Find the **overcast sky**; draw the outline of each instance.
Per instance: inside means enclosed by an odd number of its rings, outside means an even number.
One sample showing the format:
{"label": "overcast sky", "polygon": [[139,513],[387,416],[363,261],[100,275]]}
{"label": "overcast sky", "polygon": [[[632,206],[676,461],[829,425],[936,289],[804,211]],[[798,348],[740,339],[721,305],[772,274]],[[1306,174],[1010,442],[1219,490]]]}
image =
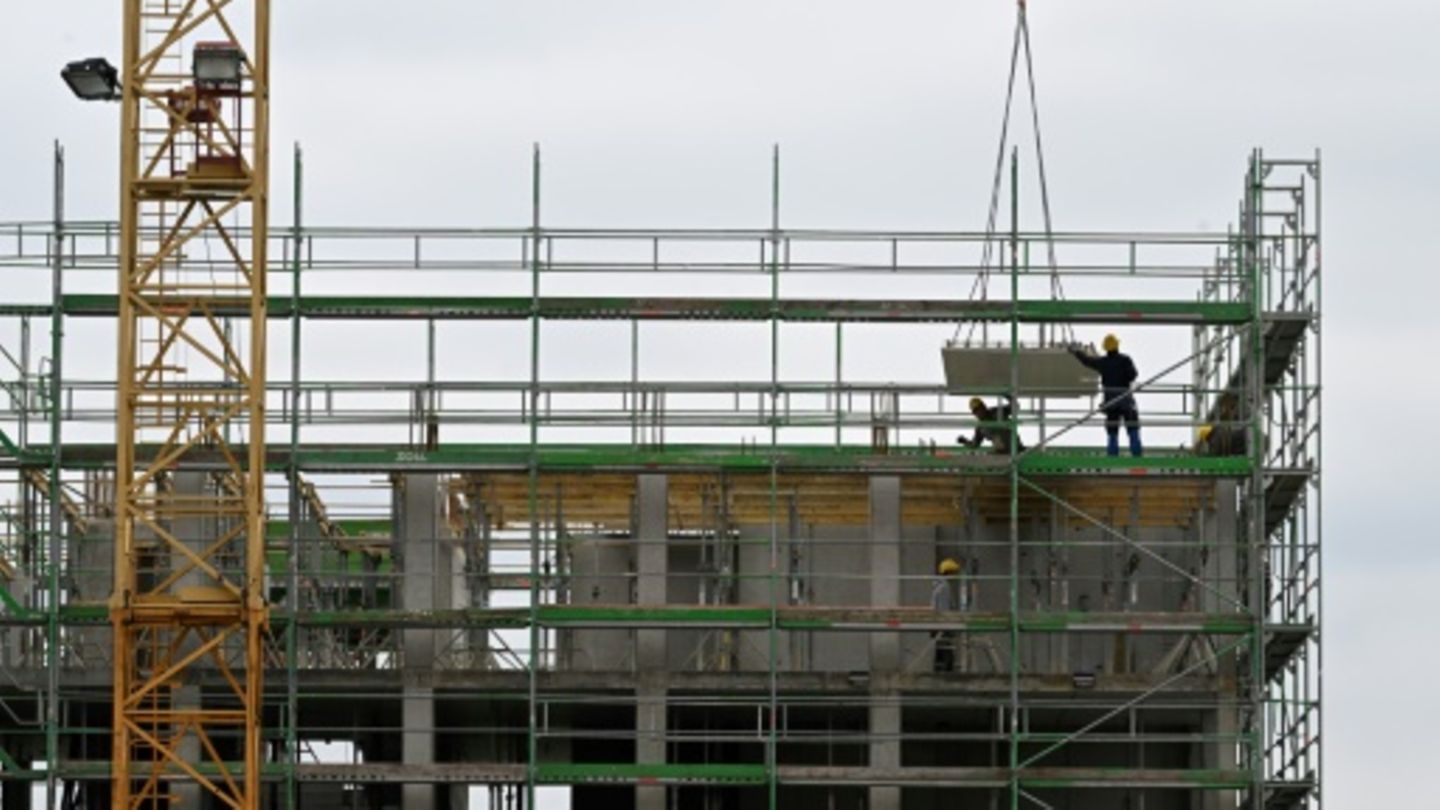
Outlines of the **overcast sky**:
{"label": "overcast sky", "polygon": [[[308,157],[307,221],[316,224],[523,224],[528,216],[528,158],[533,141],[545,148],[545,222],[556,225],[763,226],[768,222],[768,152],[778,142],[784,153],[783,223],[794,226],[979,229],[983,225],[1013,17],[1009,2],[848,2],[494,2],[490,0],[309,0],[276,4],[273,108],[277,190],[289,186],[288,144],[303,140]],[[1057,228],[1068,230],[1221,229],[1232,217],[1249,148],[1302,157],[1323,149],[1325,176],[1327,798],[1333,807],[1416,805],[1412,778],[1432,766],[1440,696],[1428,678],[1436,664],[1433,595],[1440,569],[1431,513],[1434,437],[1433,310],[1440,282],[1425,262],[1440,252],[1436,28],[1440,3],[1279,0],[1032,0],[1032,27]],[[72,216],[109,218],[115,215],[116,112],[73,102],[56,75],[66,59],[119,52],[119,3],[109,0],[6,1],[0,21],[0,221],[48,217],[49,143],[57,137],[69,147]],[[276,218],[289,221],[287,194],[277,193]]]}

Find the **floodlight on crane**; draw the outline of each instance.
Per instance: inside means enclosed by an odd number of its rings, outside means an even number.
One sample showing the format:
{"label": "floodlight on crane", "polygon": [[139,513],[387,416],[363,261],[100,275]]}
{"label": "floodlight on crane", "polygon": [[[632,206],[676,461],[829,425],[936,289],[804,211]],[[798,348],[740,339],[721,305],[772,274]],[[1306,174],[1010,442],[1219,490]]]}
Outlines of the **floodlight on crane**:
{"label": "floodlight on crane", "polygon": [[194,49],[192,72],[197,87],[210,91],[238,91],[242,83],[245,54],[234,42],[199,42]]}
{"label": "floodlight on crane", "polygon": [[62,78],[78,98],[87,101],[115,101],[121,99],[119,71],[104,57],[96,57],[68,63],[61,71]]}

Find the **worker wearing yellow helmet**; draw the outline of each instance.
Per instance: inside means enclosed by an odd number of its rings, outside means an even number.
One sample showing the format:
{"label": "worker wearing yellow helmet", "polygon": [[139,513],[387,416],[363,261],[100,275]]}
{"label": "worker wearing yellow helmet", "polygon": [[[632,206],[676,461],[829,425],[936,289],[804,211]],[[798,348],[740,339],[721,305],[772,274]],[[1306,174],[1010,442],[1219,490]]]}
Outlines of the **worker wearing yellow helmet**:
{"label": "worker wearing yellow helmet", "polygon": [[[932,591],[931,606],[937,612],[950,612],[956,609],[952,579],[960,573],[962,566],[956,559],[946,557],[937,566],[937,574]],[[934,652],[934,672],[950,672],[954,670],[954,635],[951,631],[940,630],[932,633],[935,647]]]}
{"label": "worker wearing yellow helmet", "polygon": [[[980,448],[987,439],[992,443],[995,453],[1006,454],[1010,453],[1010,440],[1012,431],[1008,423],[1014,416],[1016,409],[1012,400],[1007,404],[989,408],[980,397],[972,397],[969,402],[970,411],[978,422],[973,437],[968,438],[962,435],[956,440],[960,445]],[[1016,452],[1024,452],[1025,446],[1016,434]]]}
{"label": "worker wearing yellow helmet", "polygon": [[1240,400],[1237,394],[1232,391],[1223,394],[1217,399],[1211,417],[1212,421],[1199,429],[1195,450],[1199,455],[1225,456],[1244,455],[1246,451],[1246,429],[1241,415]]}
{"label": "worker wearing yellow helmet", "polygon": [[1138,409],[1132,389],[1139,374],[1132,359],[1119,351],[1121,341],[1112,333],[1105,336],[1102,342],[1104,355],[1095,355],[1092,348],[1088,352],[1076,346],[1071,347],[1072,354],[1083,364],[1100,373],[1104,401],[1101,409],[1106,416],[1107,455],[1119,456],[1118,432],[1122,422],[1127,432],[1131,454],[1137,457],[1142,455]]}

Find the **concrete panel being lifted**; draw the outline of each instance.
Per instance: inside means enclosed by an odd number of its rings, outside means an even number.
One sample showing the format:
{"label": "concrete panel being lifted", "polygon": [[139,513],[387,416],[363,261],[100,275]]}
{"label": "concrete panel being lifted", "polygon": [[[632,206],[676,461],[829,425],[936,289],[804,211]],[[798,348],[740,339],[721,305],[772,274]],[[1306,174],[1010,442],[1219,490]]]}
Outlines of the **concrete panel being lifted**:
{"label": "concrete panel being lifted", "polygon": [[[1067,349],[1055,347],[1022,347],[1017,353],[1019,393],[1028,396],[1063,397],[1083,397],[1095,394],[1099,382],[1098,373],[1081,364]],[[969,347],[949,343],[941,349],[948,391],[952,394],[972,394],[980,391],[1007,388],[1011,381],[1011,350],[1007,347]]]}

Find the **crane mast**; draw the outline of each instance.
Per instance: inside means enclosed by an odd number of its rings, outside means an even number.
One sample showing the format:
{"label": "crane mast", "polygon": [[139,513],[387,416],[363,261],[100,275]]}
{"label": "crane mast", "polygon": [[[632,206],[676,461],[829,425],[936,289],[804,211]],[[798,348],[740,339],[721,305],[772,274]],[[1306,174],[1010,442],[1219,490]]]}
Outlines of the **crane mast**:
{"label": "crane mast", "polygon": [[270,0],[125,0],[121,155],[121,254],[119,278],[115,582],[110,610],[114,652],[112,807],[121,808],[207,805],[247,809],[260,807],[263,640],[267,627],[264,515],[267,197]]}

